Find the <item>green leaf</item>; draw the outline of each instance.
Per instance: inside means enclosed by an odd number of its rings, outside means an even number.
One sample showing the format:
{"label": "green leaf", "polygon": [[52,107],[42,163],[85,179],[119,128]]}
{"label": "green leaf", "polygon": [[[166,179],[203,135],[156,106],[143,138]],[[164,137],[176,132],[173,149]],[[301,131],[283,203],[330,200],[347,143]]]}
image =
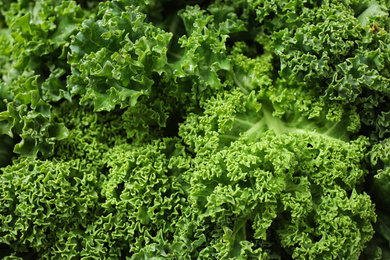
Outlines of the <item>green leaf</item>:
{"label": "green leaf", "polygon": [[114,1],[99,5],[98,17],[89,19],[84,21],[80,31],[73,39],[70,47],[71,51],[68,62],[72,68],[72,74],[68,79],[68,87],[73,96],[81,95],[80,104],[92,103],[96,111],[113,110],[117,104],[122,108],[135,105],[139,97],[151,95],[155,77],[162,73],[167,62],[166,53],[171,34],[167,33],[144,21],[145,17],[138,9],[124,1]]}

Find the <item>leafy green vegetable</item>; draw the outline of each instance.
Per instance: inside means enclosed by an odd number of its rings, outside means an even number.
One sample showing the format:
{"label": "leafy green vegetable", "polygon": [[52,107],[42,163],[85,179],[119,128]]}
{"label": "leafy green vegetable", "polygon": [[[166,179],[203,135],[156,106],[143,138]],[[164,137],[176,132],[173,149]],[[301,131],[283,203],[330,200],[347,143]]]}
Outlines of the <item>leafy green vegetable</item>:
{"label": "leafy green vegetable", "polygon": [[0,255],[3,259],[387,259],[390,254],[390,168],[389,164],[390,144],[390,88],[389,55],[390,47],[388,1],[349,0],[345,1],[312,1],[214,0],[174,1],[112,0],[108,1],[18,0],[2,0],[0,6]]}
{"label": "leafy green vegetable", "polygon": [[2,64],[1,101],[0,121],[2,125],[0,135],[7,135],[16,141],[14,152],[26,156],[34,157],[38,155],[46,158],[52,156],[55,141],[66,137],[67,133],[65,126],[51,121],[51,103],[56,102],[62,99],[70,99],[70,95],[66,89],[66,82],[64,78],[70,71],[66,63],[66,56],[70,42],[70,35],[76,32],[77,27],[84,17],[85,13],[75,2],[63,1],[39,1],[33,2],[23,1],[11,4],[10,9],[3,12],[8,28],[3,29],[1,36],[2,42],[11,46],[2,45],[2,55],[11,59]]}
{"label": "leafy green vegetable", "polygon": [[[191,185],[189,197],[198,208],[202,216],[210,222],[209,231],[215,224],[233,232],[245,232],[241,236],[264,241],[271,236],[284,246],[295,259],[303,255],[310,259],[320,258],[347,257],[357,259],[362,249],[357,241],[352,242],[357,237],[363,240],[370,241],[373,232],[370,222],[375,220],[372,203],[368,194],[359,194],[354,187],[361,182],[366,173],[362,165],[368,141],[361,138],[348,142],[344,142],[342,130],[332,132],[332,127],[326,126],[327,132],[321,132],[322,128],[315,128],[315,122],[310,123],[298,117],[289,122],[271,116],[270,108],[258,102],[252,94],[248,95],[237,91],[227,93],[209,101],[205,106],[204,115],[193,114],[181,125],[179,134],[195,155],[194,164],[185,175]],[[224,252],[231,257],[239,257],[241,246],[235,243],[229,246],[224,245]],[[351,233],[351,238],[337,238],[346,225]],[[211,237],[223,238],[221,231],[217,228]],[[335,247],[331,240],[344,241],[348,246],[340,244]],[[265,249],[266,246],[260,244],[256,246]],[[341,212],[351,212],[345,215],[339,215]],[[235,229],[240,225],[240,231]],[[220,252],[219,259],[224,253]],[[331,211],[336,206],[337,210]]]}
{"label": "leafy green vegetable", "polygon": [[72,74],[68,79],[68,87],[72,95],[81,95],[80,103],[87,103],[90,99],[97,111],[105,110],[109,111],[114,109],[117,104],[123,107],[135,105],[139,96],[144,95],[149,95],[154,82],[153,77],[164,72],[164,67],[167,62],[166,49],[172,35],[144,22],[145,15],[137,10],[134,6],[119,2],[107,2],[100,5],[97,17],[85,20],[82,25],[80,31],[72,40],[68,61],[72,69]]}

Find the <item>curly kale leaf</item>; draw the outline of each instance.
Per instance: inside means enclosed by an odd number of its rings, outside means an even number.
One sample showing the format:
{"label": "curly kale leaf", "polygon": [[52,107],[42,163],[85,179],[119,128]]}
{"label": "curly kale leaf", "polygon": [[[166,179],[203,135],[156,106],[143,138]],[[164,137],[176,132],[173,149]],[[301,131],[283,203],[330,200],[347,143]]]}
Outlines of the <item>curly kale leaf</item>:
{"label": "curly kale leaf", "polygon": [[32,2],[20,1],[13,4],[3,12],[8,29],[3,29],[1,41],[10,45],[1,47],[1,55],[10,59],[6,62],[1,62],[1,73],[2,77],[0,97],[0,109],[1,135],[7,135],[12,138],[15,145],[12,149],[15,153],[26,156],[47,158],[52,155],[55,141],[66,137],[67,131],[63,125],[55,123],[51,117],[51,102],[56,102],[65,99],[70,100],[70,95],[67,90],[65,76],[71,70],[66,63],[66,54],[69,49],[70,36],[76,33],[78,27],[86,14],[74,1],[38,1]]}
{"label": "curly kale leaf", "polygon": [[68,88],[73,96],[79,95],[81,104],[93,104],[96,111],[109,111],[114,109],[117,104],[122,108],[135,105],[139,97],[143,95],[149,96],[155,82],[154,78],[164,73],[167,62],[166,52],[168,43],[172,35],[163,31],[149,23],[145,23],[145,15],[139,11],[136,6],[130,5],[131,1],[109,1],[99,5],[99,9],[96,16],[84,21],[78,34],[73,37],[70,47],[71,51],[68,58],[68,62],[71,66],[72,73],[68,79]]}
{"label": "curly kale leaf", "polygon": [[80,258],[84,256],[102,258],[109,256],[115,258],[138,256],[163,257],[171,254],[180,258],[190,250],[181,251],[181,229],[176,227],[183,219],[188,208],[180,180],[180,160],[174,158],[184,152],[177,139],[163,139],[144,145],[118,145],[102,154],[95,154],[94,158],[89,157],[64,160],[37,160],[22,158],[16,164],[1,169],[1,211],[0,242],[9,245],[17,252],[34,251],[41,257],[54,258]]}
{"label": "curly kale leaf", "polygon": [[[245,241],[251,244],[251,249],[271,254],[273,250],[271,245],[275,243],[280,245],[295,258],[304,255],[309,258],[321,258],[341,256],[357,259],[374,232],[371,222],[376,219],[373,205],[369,196],[361,191],[361,184],[368,172],[364,169],[364,159],[368,144],[368,139],[363,137],[348,142],[348,132],[341,122],[315,121],[297,115],[290,118],[279,118],[272,115],[272,105],[256,100],[255,92],[246,95],[236,89],[219,95],[205,103],[203,115],[191,114],[180,127],[179,134],[183,139],[190,152],[194,154],[193,165],[183,176],[190,185],[188,192],[189,199],[207,230],[213,246],[204,245],[208,253],[213,252],[220,257],[238,257],[243,253]],[[350,236],[340,235],[347,229]]]}
{"label": "curly kale leaf", "polygon": [[[172,93],[178,100],[182,102],[187,100],[197,105],[200,100],[208,98],[220,90],[229,87],[227,82],[225,82],[225,76],[231,69],[231,61],[228,56],[227,41],[231,34],[238,32],[245,31],[244,24],[231,9],[210,6],[207,10],[202,9],[197,5],[193,6],[188,6],[179,12],[178,14],[182,21],[185,32],[178,39],[178,44],[172,43],[170,47],[170,53],[171,58],[168,68],[168,72],[165,76],[164,80],[172,89]],[[180,28],[180,24],[175,26]]]}
{"label": "curly kale leaf", "polygon": [[347,113],[355,109],[353,117],[359,117],[361,122],[361,128],[356,129],[363,133],[370,132],[372,140],[381,139],[387,136],[386,130],[387,122],[382,123],[379,116],[389,112],[388,102],[390,95],[389,85],[390,81],[390,75],[388,69],[389,35],[378,27],[376,31],[361,25],[354,15],[353,11],[341,5],[337,6],[325,6],[319,9],[306,11],[306,17],[311,20],[294,30],[284,29],[273,34],[273,44],[280,61],[280,76],[288,82],[292,82],[310,93],[322,103],[339,103]]}

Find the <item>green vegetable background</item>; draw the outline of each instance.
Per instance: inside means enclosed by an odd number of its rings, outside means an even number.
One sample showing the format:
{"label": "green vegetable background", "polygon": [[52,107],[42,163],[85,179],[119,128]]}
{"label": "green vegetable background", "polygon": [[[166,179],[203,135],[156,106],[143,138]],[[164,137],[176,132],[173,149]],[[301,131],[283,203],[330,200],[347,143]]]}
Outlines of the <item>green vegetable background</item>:
{"label": "green vegetable background", "polygon": [[156,259],[324,259],[371,260],[390,259],[390,3],[386,0],[121,0],[104,1],[83,0],[0,0],[0,259]]}

